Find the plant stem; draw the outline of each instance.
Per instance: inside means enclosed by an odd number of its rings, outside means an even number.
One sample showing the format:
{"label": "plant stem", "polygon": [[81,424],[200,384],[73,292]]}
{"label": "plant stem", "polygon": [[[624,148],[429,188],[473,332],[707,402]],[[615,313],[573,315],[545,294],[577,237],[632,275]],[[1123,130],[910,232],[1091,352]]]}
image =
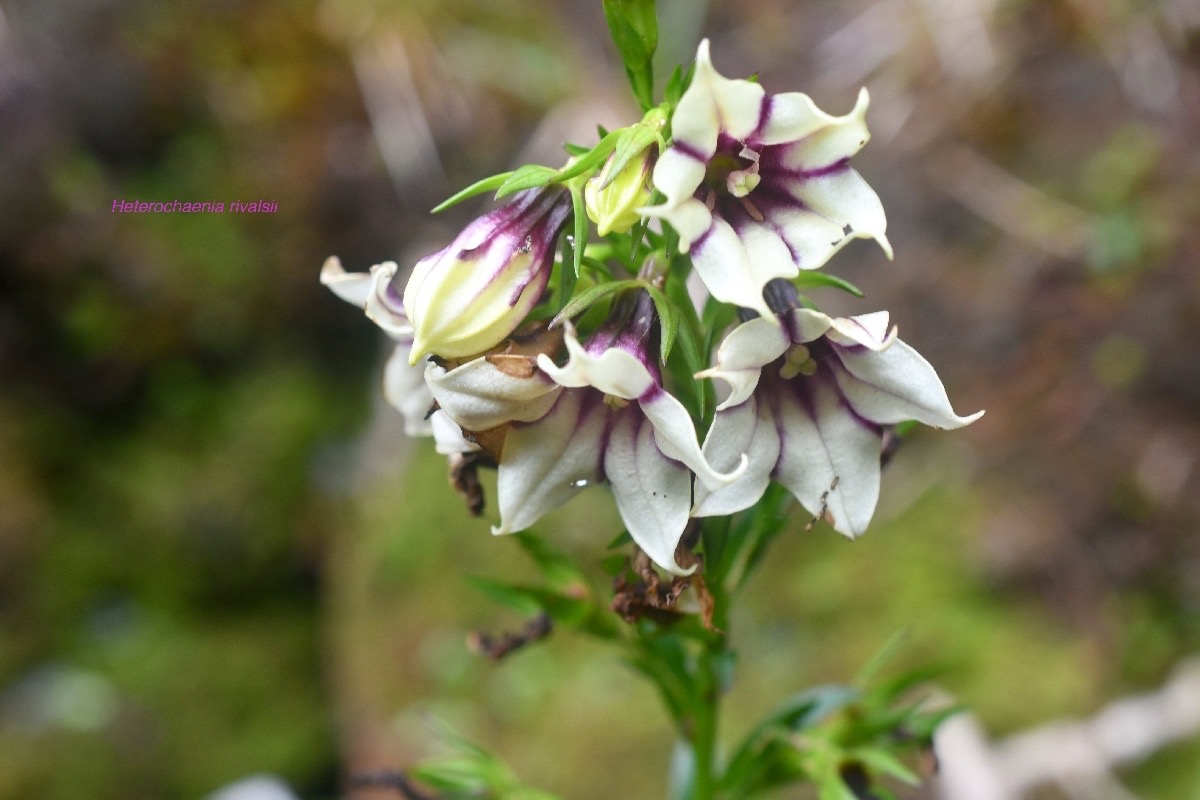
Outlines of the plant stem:
{"label": "plant stem", "polygon": [[694,758],[694,779],[692,800],[712,800],[715,796],[715,751],[721,694],[717,672],[716,655],[710,648],[706,648],[697,665],[695,705],[693,709],[691,740]]}

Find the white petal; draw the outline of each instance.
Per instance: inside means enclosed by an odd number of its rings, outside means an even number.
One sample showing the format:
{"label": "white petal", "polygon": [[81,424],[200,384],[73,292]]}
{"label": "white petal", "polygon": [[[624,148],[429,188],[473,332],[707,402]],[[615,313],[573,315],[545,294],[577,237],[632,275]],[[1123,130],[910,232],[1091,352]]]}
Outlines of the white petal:
{"label": "white petal", "polygon": [[698,482],[695,487],[695,502],[693,515],[699,517],[726,515],[748,508],[758,501],[767,487],[779,457],[780,443],[773,416],[757,397],[751,397],[748,401],[729,409],[717,412],[704,444],[704,454],[717,469],[729,469],[735,466],[741,454],[749,454],[748,469],[735,481],[712,492]]}
{"label": "white petal", "polygon": [[[854,238],[861,238],[855,234],[847,235],[842,224],[803,206],[803,201],[797,199],[795,205],[769,205],[760,202],[760,208],[767,222],[777,230],[789,249],[795,267],[789,274],[776,277],[794,277],[800,269],[815,269],[821,267],[839,250]],[[803,186],[804,180],[793,181],[790,191],[797,192],[797,186]]]}
{"label": "white petal", "polygon": [[[796,92],[773,95],[769,98],[765,122],[758,137],[763,145],[770,146],[793,142],[804,139],[831,125],[845,125],[844,118],[834,117],[819,109],[808,95]],[[855,112],[849,115],[852,119]]]}
{"label": "white petal", "polygon": [[724,132],[735,139],[744,140],[758,127],[765,92],[759,84],[744,80],[731,80],[717,73],[711,62],[709,43],[706,38],[699,44],[693,77],[688,89],[680,100],[671,120],[673,138],[709,158],[715,151],[719,132]]}
{"label": "white petal", "polygon": [[476,452],[481,449],[477,443],[469,441],[464,437],[462,429],[443,411],[434,411],[429,420],[430,427],[435,443],[436,452],[443,455],[450,455],[456,453],[467,453]]}
{"label": "white petal", "polygon": [[329,288],[342,299],[364,310],[366,315],[394,339],[405,344],[411,344],[413,329],[403,308],[400,296],[392,292],[391,283],[398,269],[397,263],[391,261],[373,265],[368,273],[346,273],[338,257],[329,257],[323,266],[320,277],[321,283]]}
{"label": "white petal", "polygon": [[796,343],[805,343],[813,341],[825,335],[834,324],[834,319],[821,312],[805,308],[797,308],[790,312],[787,319],[786,325],[791,335],[791,340]]}
{"label": "white petal", "polygon": [[[793,141],[793,144],[781,144],[778,152],[789,169],[810,171],[825,169],[852,157],[866,144],[870,137],[865,121],[865,114],[870,101],[867,91],[864,87],[859,94],[855,108],[849,113],[840,117],[828,117],[827,124],[794,141],[783,137],[787,132],[783,119],[773,140],[779,142]],[[807,122],[797,108],[803,101],[785,100],[784,107],[793,106],[789,113],[799,121],[798,133]],[[777,102],[789,95],[778,95],[772,102]],[[769,121],[766,130],[771,131],[772,127]]]}
{"label": "white petal", "polygon": [[397,346],[384,367],[383,388],[385,398],[391,406],[401,412],[404,420],[404,428],[406,435],[414,437],[430,435],[433,431],[427,417],[434,400],[433,396],[425,381],[425,367],[411,367],[408,362],[408,347]]}
{"label": "white petal", "polygon": [[607,349],[598,356],[587,353],[578,341],[574,329],[568,324],[565,340],[569,355],[568,363],[559,368],[545,353],[538,356],[538,366],[558,384],[567,387],[592,387],[604,393],[626,399],[636,399],[656,384],[654,379],[645,365],[629,352],[615,347]]}
{"label": "white petal", "polygon": [[762,289],[769,280],[794,277],[799,271],[794,264],[782,264],[777,261],[763,262],[756,259],[729,223],[720,217],[715,217],[711,228],[707,235],[692,245],[693,265],[714,297],[719,300],[755,310],[765,318],[776,319],[762,297]]}
{"label": "white petal", "polygon": [[780,326],[763,317],[745,322],[733,330],[724,340],[718,349],[716,363],[713,367],[696,374],[696,378],[718,378],[728,383],[732,390],[730,396],[718,406],[718,410],[738,405],[750,397],[758,383],[762,368],[784,354],[791,342],[787,332]]}
{"label": "white petal", "polygon": [[540,418],[551,408],[561,388],[536,369],[530,369],[528,376],[511,374],[490,363],[484,356],[449,370],[432,363],[426,366],[425,379],[435,400],[455,421],[468,430],[477,431],[487,430],[509,421],[529,422]]}
{"label": "white petal", "polygon": [[713,223],[713,216],[704,203],[689,197],[676,206],[663,205],[639,209],[639,213],[665,220],[680,236],[680,252],[689,252],[694,242],[708,232]]}
{"label": "white petal", "polygon": [[877,351],[836,348],[844,370],[834,370],[840,388],[857,413],[872,421],[887,424],[908,420],[915,420],[934,427],[951,429],[965,426],[982,416],[982,411],[962,418],[953,411],[944,388],[933,367],[909,345],[896,338],[885,350]]}
{"label": "white petal", "polygon": [[775,476],[813,516],[825,513],[834,529],[853,538],[864,532],[872,516],[878,499],[880,478],[881,437],[878,431],[853,415],[841,402],[835,390],[826,379],[803,379],[808,395],[804,402],[790,390],[782,390],[777,397],[777,422],[782,435],[780,457]]}
{"label": "white petal", "polygon": [[666,198],[665,205],[657,208],[675,208],[685,201],[693,198],[693,194],[703,180],[707,167],[707,160],[699,158],[699,154],[676,147],[670,147],[661,155],[655,165],[652,175],[653,184]]}
{"label": "white petal", "polygon": [[833,330],[829,335],[833,343],[848,346],[861,345],[872,350],[882,350],[890,346],[895,339],[896,333],[895,328],[889,329],[889,314],[886,310],[845,318],[831,319]]}
{"label": "white petal", "polygon": [[364,307],[371,290],[372,276],[368,273],[347,273],[337,256],[331,256],[323,264],[320,275],[320,282],[345,301],[360,308]]}
{"label": "white petal", "polygon": [[610,431],[604,455],[604,473],[611,486],[619,512],[631,536],[638,545],[656,564],[675,574],[690,574],[695,568],[685,570],[675,562],[674,554],[688,521],[691,502],[691,476],[687,468],[663,455],[655,440],[655,429],[637,409],[628,408],[618,415]]}
{"label": "white petal", "polygon": [[500,512],[500,525],[491,529],[494,534],[512,533],[528,528],[549,511],[564,504],[584,488],[599,481],[602,443],[606,426],[607,410],[596,393],[582,391],[562,392],[552,410],[534,424],[513,424],[506,434],[497,481],[497,500]]}
{"label": "white petal", "polygon": [[852,238],[874,238],[890,258],[892,254],[891,246],[886,236],[886,216],[881,202],[877,194],[855,170],[848,167],[826,174],[801,178],[791,185],[792,193],[809,208],[841,227],[850,226]]}
{"label": "white petal", "polygon": [[723,473],[714,469],[701,451],[692,419],[683,405],[674,397],[663,389],[646,394],[639,402],[641,410],[654,426],[655,440],[663,454],[688,466],[704,484],[711,488],[722,486],[738,478],[746,470],[747,458],[744,452],[740,459],[730,466],[729,471]]}
{"label": "white petal", "polygon": [[895,330],[888,330],[889,315],[886,310],[847,318],[832,318],[819,311],[803,308],[791,310],[787,320],[787,326],[795,342],[805,344],[826,335],[834,344],[852,347],[858,345],[874,350],[882,350],[888,347],[895,338]]}
{"label": "white petal", "polygon": [[759,293],[768,281],[774,278],[792,278],[799,274],[799,267],[788,244],[784,238],[786,231],[774,225],[774,219],[767,219],[762,222],[740,221],[734,229],[739,237],[754,271],[754,280],[760,280]]}
{"label": "white petal", "polygon": [[406,345],[411,345],[413,341],[413,329],[411,323],[404,310],[400,295],[393,290],[393,282],[397,269],[396,262],[385,262],[371,267],[372,289],[367,298],[364,310],[366,315],[395,340]]}

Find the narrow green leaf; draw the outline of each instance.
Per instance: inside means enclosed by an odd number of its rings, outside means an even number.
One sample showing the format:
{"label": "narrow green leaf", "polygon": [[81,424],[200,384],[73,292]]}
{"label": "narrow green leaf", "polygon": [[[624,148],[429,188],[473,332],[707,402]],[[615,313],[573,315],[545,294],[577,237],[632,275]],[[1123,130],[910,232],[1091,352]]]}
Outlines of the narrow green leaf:
{"label": "narrow green leaf", "polygon": [[573,162],[556,171],[554,175],[553,182],[564,182],[598,168],[613,150],[625,129],[620,129],[606,135],[593,148]]}
{"label": "narrow green leaf", "polygon": [[660,360],[665,363],[670,353],[680,326],[679,314],[662,290],[651,284],[645,282],[644,287],[650,295],[654,302],[659,317],[661,333],[660,342]]}
{"label": "narrow green leaf", "polygon": [[819,781],[818,794],[819,800],[860,800],[836,772]]}
{"label": "narrow green leaf", "polygon": [[527,164],[510,173],[508,177],[499,187],[495,195],[497,199],[516,192],[546,185],[556,179],[558,170],[540,165],[534,164]]}
{"label": "narrow green leaf", "polygon": [[684,92],[691,77],[691,68],[685,73],[680,65],[676,65],[664,89],[664,100],[672,108],[678,104]]}
{"label": "narrow green leaf", "polygon": [[569,184],[574,218],[574,227],[572,243],[573,253],[572,271],[575,276],[579,275],[583,254],[586,249],[589,232],[588,218],[586,212],[582,186],[578,182]]}
{"label": "narrow green leaf", "polygon": [[477,182],[456,193],[433,208],[431,213],[438,213],[459,203],[475,195],[494,190],[498,188],[513,175],[512,171],[495,175]]}
{"label": "narrow green leaf", "polygon": [[791,281],[799,289],[823,287],[830,287],[840,289],[860,298],[865,297],[865,293],[852,283],[831,274],[818,270],[802,270],[798,276]]}
{"label": "narrow green leaf", "polygon": [[569,301],[574,291],[578,277],[577,270],[574,266],[576,259],[572,238],[564,236],[561,240],[561,252],[560,261],[555,267],[558,271],[558,295],[555,313],[559,312]]}
{"label": "narrow green leaf", "polygon": [[653,82],[652,59],[658,43],[658,30],[654,0],[604,0],[603,6],[612,38],[623,61],[636,99],[645,111],[653,106]]}
{"label": "narrow green leaf", "polygon": [[877,771],[891,776],[903,782],[913,786],[920,785],[921,781],[917,775],[890,753],[880,748],[856,748],[846,754],[852,758],[862,762]]}
{"label": "narrow green leaf", "polygon": [[616,281],[596,285],[582,292],[568,302],[551,323],[552,327],[559,325],[565,320],[576,316],[600,301],[620,291],[641,285],[641,282],[635,279]]}
{"label": "narrow green leaf", "polygon": [[603,188],[613,181],[624,167],[633,159],[640,156],[646,149],[660,140],[660,133],[650,125],[639,123],[622,130],[612,154],[612,162],[608,169],[605,180],[599,188]]}
{"label": "narrow green leaf", "polygon": [[468,577],[468,583],[486,595],[492,600],[525,616],[532,616],[544,610],[535,598],[531,597],[526,587],[518,586],[486,578]]}
{"label": "narrow green leaf", "polygon": [[548,586],[556,590],[563,590],[587,584],[585,572],[569,557],[551,547],[542,537],[530,532],[520,532],[512,535],[515,541],[540,569]]}
{"label": "narrow green leaf", "polygon": [[876,651],[858,672],[852,682],[855,686],[866,689],[886,664],[894,658],[911,635],[911,628],[906,627],[894,632],[880,649]]}

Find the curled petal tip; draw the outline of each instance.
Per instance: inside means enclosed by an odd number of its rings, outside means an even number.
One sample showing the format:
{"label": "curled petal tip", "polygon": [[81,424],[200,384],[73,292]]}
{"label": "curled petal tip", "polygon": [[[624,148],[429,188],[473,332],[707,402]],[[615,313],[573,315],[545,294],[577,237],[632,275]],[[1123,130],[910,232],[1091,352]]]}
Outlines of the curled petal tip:
{"label": "curled petal tip", "polygon": [[320,275],[320,279],[323,284],[336,277],[346,274],[339,257],[330,255],[323,264]]}
{"label": "curled petal tip", "polygon": [[984,416],[986,410],[981,410],[962,418],[962,425],[964,426],[972,423]]}
{"label": "curled petal tip", "polygon": [[747,470],[749,463],[748,455],[743,453],[739,464],[733,471],[726,473],[714,473],[727,483],[731,483],[741,477]]}
{"label": "curled petal tip", "polygon": [[861,87],[857,98],[855,107],[852,113],[860,114],[865,112],[869,106],[870,100],[870,95],[866,86]]}
{"label": "curled petal tip", "polygon": [[894,252],[891,244],[885,233],[880,232],[874,237],[882,249],[889,260],[894,260]]}

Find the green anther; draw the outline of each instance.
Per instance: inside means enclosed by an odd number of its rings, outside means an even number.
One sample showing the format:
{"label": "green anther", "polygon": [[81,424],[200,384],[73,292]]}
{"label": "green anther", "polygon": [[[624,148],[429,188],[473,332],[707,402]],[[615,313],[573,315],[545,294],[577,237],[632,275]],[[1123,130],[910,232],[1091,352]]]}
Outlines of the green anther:
{"label": "green anther", "polygon": [[812,359],[808,348],[803,345],[794,345],[785,353],[784,362],[780,370],[780,376],[785,379],[791,379],[799,375],[810,376],[816,373],[817,363]]}

